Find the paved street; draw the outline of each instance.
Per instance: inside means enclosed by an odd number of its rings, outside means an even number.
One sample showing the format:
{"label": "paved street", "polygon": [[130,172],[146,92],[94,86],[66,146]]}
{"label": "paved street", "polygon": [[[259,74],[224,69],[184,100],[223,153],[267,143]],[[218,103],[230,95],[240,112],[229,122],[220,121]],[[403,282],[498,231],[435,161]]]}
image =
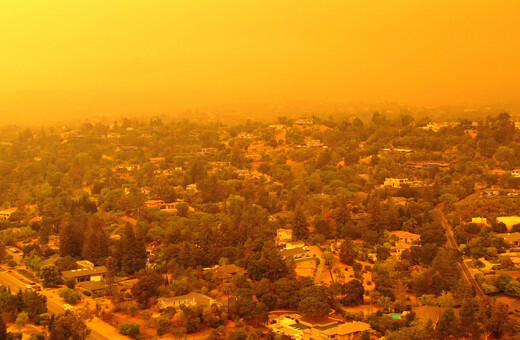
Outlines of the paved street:
{"label": "paved street", "polygon": [[[467,264],[463,261],[462,263],[459,263],[459,265],[465,278],[469,284],[473,286],[478,297],[482,299],[485,295],[480,286],[471,272]],[[458,246],[454,238],[453,233],[453,229],[446,218],[441,208],[441,223],[445,229],[448,242],[447,241],[448,248],[455,249],[459,250]]]}
{"label": "paved street", "polygon": [[[97,340],[120,339],[127,339],[127,337],[121,335],[111,326],[95,317],[91,322],[86,322],[91,331],[89,339]],[[12,292],[16,292],[20,289],[26,289],[27,282],[23,282],[19,278],[15,277],[16,274],[5,271],[0,271],[0,285],[9,286]],[[60,298],[43,289],[40,293],[47,297],[47,307],[49,312],[57,314],[64,312],[63,303]]]}

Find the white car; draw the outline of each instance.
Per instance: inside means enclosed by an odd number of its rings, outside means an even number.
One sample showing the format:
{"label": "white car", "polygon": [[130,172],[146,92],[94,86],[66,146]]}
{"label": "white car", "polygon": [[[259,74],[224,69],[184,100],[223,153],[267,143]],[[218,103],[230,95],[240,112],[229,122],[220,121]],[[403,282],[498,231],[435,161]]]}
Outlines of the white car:
{"label": "white car", "polygon": [[65,311],[71,311],[73,310],[73,306],[72,306],[69,304],[64,304],[63,307]]}

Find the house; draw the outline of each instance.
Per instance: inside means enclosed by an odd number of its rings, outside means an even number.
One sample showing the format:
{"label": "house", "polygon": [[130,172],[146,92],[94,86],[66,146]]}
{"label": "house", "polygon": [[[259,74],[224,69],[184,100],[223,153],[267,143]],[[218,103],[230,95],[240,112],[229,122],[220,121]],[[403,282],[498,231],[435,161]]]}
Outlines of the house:
{"label": "house", "polygon": [[477,224],[482,226],[486,226],[488,225],[487,218],[477,217],[473,217],[471,221],[471,223]]}
{"label": "house", "polygon": [[309,119],[298,119],[294,121],[294,124],[301,125],[313,125],[313,119],[311,118]]}
{"label": "house", "polygon": [[107,294],[108,292],[108,285],[102,282],[98,281],[85,281],[77,284],[77,285],[81,290],[90,292],[92,295],[99,296],[103,296]]}
{"label": "house", "polygon": [[256,137],[253,134],[245,132],[242,132],[237,135],[237,138],[242,139],[252,139]]}
{"label": "house", "polygon": [[302,247],[298,248],[285,249],[281,250],[280,253],[283,259],[290,258],[288,257],[299,258],[306,257],[307,255],[307,250],[306,250]]}
{"label": "house", "polygon": [[100,281],[104,279],[107,273],[107,268],[104,266],[100,266],[98,267],[94,267],[71,270],[61,272],[61,275],[64,280],[71,278],[77,282],[92,281]]}
{"label": "house", "polygon": [[386,187],[396,188],[400,188],[404,185],[410,185],[411,183],[411,181],[407,178],[386,178],[383,185]]}
{"label": "house", "polygon": [[390,251],[390,255],[394,257],[398,260],[401,260],[402,255],[404,251],[409,249],[411,248],[411,244],[399,242],[394,246],[392,246]]}
{"label": "house", "polygon": [[140,165],[138,164],[117,164],[115,170],[118,171],[125,171],[130,172],[135,171],[140,169]]}
{"label": "house", "polygon": [[297,248],[305,248],[305,243],[302,241],[295,241],[291,242],[287,242],[284,247],[285,250]]}
{"label": "house", "polygon": [[214,154],[219,151],[218,150],[218,149],[214,147],[209,147],[207,148],[203,148],[199,151],[196,153],[199,155],[209,155]]}
{"label": "house", "polygon": [[19,209],[15,207],[11,207],[0,211],[0,219],[7,220],[9,219],[12,213],[18,210]]}
{"label": "house", "polygon": [[502,237],[507,243],[513,246],[520,246],[520,232],[515,232],[513,233],[503,233],[497,234],[498,237]]}
{"label": "house", "polygon": [[81,269],[82,268],[90,268],[94,267],[94,264],[91,262],[87,260],[82,260],[80,261],[76,261],[77,266]]}
{"label": "house", "polygon": [[381,150],[385,153],[394,154],[406,154],[411,153],[414,151],[410,149],[392,148],[385,148]]}
{"label": "house", "polygon": [[308,340],[335,339],[336,340],[346,340],[359,339],[361,335],[364,331],[371,331],[370,325],[366,323],[358,321],[352,321],[354,322],[338,323],[326,326],[319,326],[308,328],[303,330],[303,339]]}
{"label": "house", "polygon": [[147,200],[145,203],[146,207],[149,208],[155,208],[153,207],[161,208],[163,205],[164,207],[165,201],[163,200]]}
{"label": "house", "polygon": [[291,229],[279,228],[278,230],[277,228],[276,243],[278,245],[283,245],[285,244],[292,239],[293,234],[293,230]]}
{"label": "house", "polygon": [[420,235],[412,233],[405,231],[393,231],[389,233],[391,234],[389,235],[397,237],[399,243],[412,244],[420,240]]}
{"label": "house", "polygon": [[235,276],[241,274],[247,274],[247,270],[241,267],[237,266],[233,264],[229,264],[231,265],[215,266],[211,268],[206,268],[203,270],[214,273],[214,278],[215,278],[224,282],[228,282]]}
{"label": "house", "polygon": [[520,216],[504,216],[500,217],[497,217],[496,219],[497,223],[504,223],[509,231],[511,228],[515,225],[520,223]]}
{"label": "house", "polygon": [[434,327],[435,326],[439,323],[440,318],[444,312],[444,309],[439,307],[431,306],[419,306],[421,307],[416,307],[412,308],[412,310],[415,314],[416,315],[416,319],[430,319],[433,323]]}
{"label": "house", "polygon": [[186,306],[210,306],[217,303],[213,298],[207,296],[200,293],[192,292],[185,295],[178,296],[174,297],[159,298],[157,303],[158,309],[163,310],[169,308],[175,308],[183,305]]}
{"label": "house", "polygon": [[496,188],[488,188],[490,189],[485,189],[482,194],[482,196],[487,197],[501,196],[500,195],[500,189]]}

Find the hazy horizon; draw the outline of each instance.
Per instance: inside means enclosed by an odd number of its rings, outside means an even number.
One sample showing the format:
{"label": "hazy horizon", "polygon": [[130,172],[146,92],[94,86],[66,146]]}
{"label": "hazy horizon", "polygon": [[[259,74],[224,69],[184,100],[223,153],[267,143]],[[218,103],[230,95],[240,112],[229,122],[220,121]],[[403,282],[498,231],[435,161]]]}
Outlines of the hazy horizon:
{"label": "hazy horizon", "polygon": [[351,103],[404,103],[416,107],[457,106],[499,106],[518,107],[520,88],[520,3],[508,1],[386,1],[370,2],[338,1],[321,2],[313,1],[160,1],[144,3],[130,0],[75,2],[61,0],[50,3],[6,0],[0,3],[0,117],[4,122],[39,121],[110,115],[163,115],[195,110],[248,112],[248,108],[268,107],[290,107],[292,103],[347,106]]}

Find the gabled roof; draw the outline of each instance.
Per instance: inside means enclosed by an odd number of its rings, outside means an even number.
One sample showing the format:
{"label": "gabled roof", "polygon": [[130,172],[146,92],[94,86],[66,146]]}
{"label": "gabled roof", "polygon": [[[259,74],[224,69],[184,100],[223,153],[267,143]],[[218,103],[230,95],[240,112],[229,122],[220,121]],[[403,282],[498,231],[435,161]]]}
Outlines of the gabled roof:
{"label": "gabled roof", "polygon": [[391,234],[389,235],[395,236],[399,238],[405,238],[416,239],[420,239],[420,235],[412,233],[405,231],[393,231],[389,233]]}
{"label": "gabled roof", "polygon": [[158,300],[166,305],[173,304],[176,302],[181,302],[189,300],[194,300],[196,304],[201,305],[209,305],[214,299],[203,294],[195,292],[190,292],[189,294],[172,297],[160,298]]}

